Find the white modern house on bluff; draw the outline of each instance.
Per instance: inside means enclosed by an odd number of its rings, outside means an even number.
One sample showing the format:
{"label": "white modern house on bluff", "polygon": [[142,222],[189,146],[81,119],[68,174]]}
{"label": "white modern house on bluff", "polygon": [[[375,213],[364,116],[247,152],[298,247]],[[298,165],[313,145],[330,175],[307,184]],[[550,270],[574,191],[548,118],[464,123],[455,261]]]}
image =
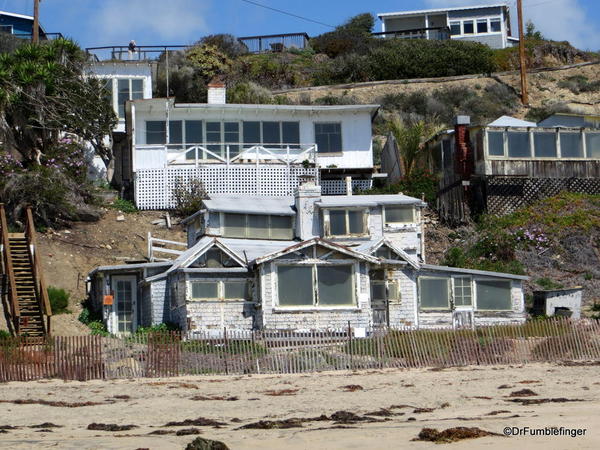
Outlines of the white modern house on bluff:
{"label": "white modern house on bluff", "polygon": [[309,175],[319,180],[325,194],[338,195],[347,193],[346,178],[351,176],[353,189],[363,189],[371,187],[373,168],[372,135],[371,123],[378,110],[378,105],[307,106],[303,105],[226,104],[225,86],[221,83],[210,83],[207,103],[176,103],[173,98],[133,99],[125,103],[125,115],[129,153],[123,155],[123,180],[134,185],[136,205],[142,209],[165,209],[173,206],[172,191],[177,182],[186,183],[194,179],[202,180],[208,193],[250,194],[260,196],[290,196],[298,186],[300,176]]}
{"label": "white modern house on bluff", "polygon": [[519,39],[511,37],[511,28],[509,10],[509,5],[502,4],[486,4],[461,7],[379,13],[378,16],[382,23],[381,31],[388,33],[390,37],[395,37],[438,40],[449,39],[474,41],[486,44],[492,48],[506,48],[517,44]]}

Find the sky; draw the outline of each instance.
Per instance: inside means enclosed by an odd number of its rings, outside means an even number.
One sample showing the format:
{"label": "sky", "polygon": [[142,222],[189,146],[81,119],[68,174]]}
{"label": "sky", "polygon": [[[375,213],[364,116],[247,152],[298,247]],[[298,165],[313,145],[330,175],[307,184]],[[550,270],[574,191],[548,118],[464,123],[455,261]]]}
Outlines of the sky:
{"label": "sky", "polygon": [[[331,30],[327,26],[285,15],[239,0],[41,0],[40,12],[41,22],[47,32],[58,32],[77,41],[83,47],[91,47],[111,45],[127,45],[132,38],[139,45],[188,45],[208,34],[225,33],[241,36],[303,32],[313,36]],[[548,38],[556,40],[567,40],[580,49],[600,51],[600,0],[523,0],[525,21],[531,19],[539,30]],[[502,3],[502,0],[378,0],[369,2],[353,0],[253,0],[257,3],[283,10],[332,26],[338,25],[354,15],[365,12],[377,13],[478,4]],[[33,0],[0,0],[0,10],[32,15]],[[516,17],[516,0],[505,0],[511,9],[513,24]],[[377,21],[375,31],[380,31],[381,22]],[[517,35],[517,27],[513,25],[513,35]]]}

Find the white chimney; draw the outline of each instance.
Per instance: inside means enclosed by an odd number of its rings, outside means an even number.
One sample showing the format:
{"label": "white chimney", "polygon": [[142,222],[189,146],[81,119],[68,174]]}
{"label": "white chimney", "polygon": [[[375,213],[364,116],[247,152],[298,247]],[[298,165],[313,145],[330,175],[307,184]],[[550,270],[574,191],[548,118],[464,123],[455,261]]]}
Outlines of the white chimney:
{"label": "white chimney", "polygon": [[315,203],[321,199],[321,187],[315,183],[314,177],[308,176],[300,177],[300,185],[294,193],[296,213],[296,236],[302,240],[307,240],[319,235],[319,222],[316,218]]}
{"label": "white chimney", "polygon": [[352,177],[350,176],[346,176],[345,178],[346,190],[346,194],[347,196],[351,196],[353,195],[352,182]]}
{"label": "white chimney", "polygon": [[208,104],[226,104],[226,88],[225,83],[217,79],[213,79],[208,85]]}

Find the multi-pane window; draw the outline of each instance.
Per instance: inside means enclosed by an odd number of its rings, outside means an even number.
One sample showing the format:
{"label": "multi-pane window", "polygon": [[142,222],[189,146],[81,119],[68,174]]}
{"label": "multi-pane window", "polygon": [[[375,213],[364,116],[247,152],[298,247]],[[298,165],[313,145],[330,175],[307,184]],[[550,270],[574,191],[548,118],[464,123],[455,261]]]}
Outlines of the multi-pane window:
{"label": "multi-pane window", "polygon": [[341,123],[315,123],[315,142],[318,147],[318,153],[337,153],[342,151],[342,146]]}
{"label": "multi-pane window", "polygon": [[353,275],[354,265],[278,265],[277,269],[278,293],[279,306],[290,307],[298,306],[303,307],[328,307],[351,306],[356,304],[354,293],[354,279]]}
{"label": "multi-pane window", "polygon": [[477,33],[487,33],[488,31],[488,20],[486,19],[478,19],[477,22]]}
{"label": "multi-pane window", "polygon": [[512,310],[511,293],[511,282],[503,280],[480,280],[476,280],[476,288],[477,308],[480,310]]}
{"label": "multi-pane window", "polygon": [[293,239],[293,231],[292,216],[262,215],[245,214],[223,213],[224,231],[223,236],[233,238],[267,239],[282,240],[289,240]]}
{"label": "multi-pane window", "polygon": [[129,100],[143,99],[143,79],[129,78],[119,78],[117,81],[117,110],[119,119],[125,117],[125,102]]}
{"label": "multi-pane window", "polygon": [[[164,144],[167,142],[166,123],[165,121],[146,121],[146,144]],[[169,121],[169,143],[174,144],[180,144],[183,142],[182,127],[182,121]]]}
{"label": "multi-pane window", "polygon": [[501,131],[487,131],[488,145],[488,154],[491,156],[504,156],[504,133]]}
{"label": "multi-pane window", "polygon": [[490,31],[493,32],[501,32],[501,19],[499,18],[492,18],[494,19],[490,19]]}
{"label": "multi-pane window", "polygon": [[419,295],[420,305],[422,309],[450,309],[449,294],[449,277],[419,277]]}
{"label": "multi-pane window", "polygon": [[486,131],[487,139],[487,155],[491,157],[528,158],[546,158],[579,159],[584,158],[595,159],[600,157],[600,133],[591,130],[553,129],[545,129],[540,127],[531,129],[527,131],[518,129],[509,128],[509,131],[498,131],[491,129]]}
{"label": "multi-pane window", "polygon": [[362,235],[367,234],[366,223],[365,225],[366,211],[363,209],[333,209],[325,211],[329,216],[329,236],[339,236]]}
{"label": "multi-pane window", "polygon": [[453,35],[460,35],[461,33],[461,22],[459,21],[451,21],[450,24],[450,34]]}
{"label": "multi-pane window", "polygon": [[415,223],[415,210],[413,206],[406,206],[385,206],[385,223],[391,223],[395,224],[402,223]]}
{"label": "multi-pane window", "polygon": [[454,289],[454,302],[455,306],[472,306],[472,288],[471,277],[453,277]]}
{"label": "multi-pane window", "polygon": [[292,148],[296,148],[300,142],[299,122],[275,122],[243,121],[243,138],[244,148],[250,148],[259,145],[264,145],[268,147],[284,147],[288,145]]}
{"label": "multi-pane window", "polygon": [[463,34],[474,34],[474,24],[473,20],[467,20],[463,21]]}
{"label": "multi-pane window", "polygon": [[217,247],[212,247],[200,256],[190,267],[216,268],[231,267],[240,266],[237,262],[227,254]]}
{"label": "multi-pane window", "polygon": [[117,308],[118,332],[133,332],[133,302],[132,283],[127,280],[120,280],[115,283],[116,287],[115,292]]}
{"label": "multi-pane window", "polygon": [[471,19],[450,21],[450,33],[452,36],[473,34],[484,34],[501,32],[502,28],[501,22],[501,18],[497,17],[491,18],[480,18],[475,21]]}
{"label": "multi-pane window", "polygon": [[586,149],[588,158],[600,158],[600,132],[586,132]]}
{"label": "multi-pane window", "polygon": [[248,286],[248,280],[209,280],[205,281],[195,281],[191,282],[192,289],[191,296],[194,301],[206,301],[239,300],[249,300],[250,298]]}

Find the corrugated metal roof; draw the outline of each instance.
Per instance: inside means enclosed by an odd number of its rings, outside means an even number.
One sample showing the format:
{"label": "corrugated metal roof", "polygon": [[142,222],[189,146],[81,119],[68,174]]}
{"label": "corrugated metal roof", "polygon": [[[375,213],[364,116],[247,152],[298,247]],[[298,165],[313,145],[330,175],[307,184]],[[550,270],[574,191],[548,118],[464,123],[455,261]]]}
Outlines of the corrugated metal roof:
{"label": "corrugated metal roof", "polygon": [[444,272],[452,272],[486,276],[498,278],[502,278],[523,280],[527,280],[530,278],[527,276],[517,275],[505,273],[496,272],[453,267],[442,266],[436,265],[422,264],[420,269],[425,269]]}
{"label": "corrugated metal roof", "polygon": [[426,206],[426,203],[419,199],[401,194],[389,194],[385,195],[362,195],[340,196],[323,196],[316,204],[318,207],[323,207],[365,206],[392,205],[411,205]]}
{"label": "corrugated metal roof", "polygon": [[488,124],[488,126],[507,127],[536,127],[537,125],[536,123],[519,119],[511,116],[503,115],[492,122]]}
{"label": "corrugated metal roof", "polygon": [[203,201],[206,208],[211,211],[248,214],[254,214],[295,215],[295,210],[293,209],[294,201],[294,197],[267,197],[251,196],[242,194],[238,195],[228,194],[212,194],[209,199]]}
{"label": "corrugated metal roof", "polygon": [[164,266],[165,268],[173,264],[173,262],[150,262],[146,263],[127,264],[108,266],[100,266],[94,269],[90,274],[91,275],[97,272],[104,271],[125,270],[129,269],[131,270],[135,270],[147,268],[155,268]]}
{"label": "corrugated metal roof", "polygon": [[298,243],[297,241],[284,241],[262,240],[241,239],[223,238],[219,238],[220,241],[243,259],[247,258],[248,262],[251,262],[258,258],[268,254],[282,250]]}

